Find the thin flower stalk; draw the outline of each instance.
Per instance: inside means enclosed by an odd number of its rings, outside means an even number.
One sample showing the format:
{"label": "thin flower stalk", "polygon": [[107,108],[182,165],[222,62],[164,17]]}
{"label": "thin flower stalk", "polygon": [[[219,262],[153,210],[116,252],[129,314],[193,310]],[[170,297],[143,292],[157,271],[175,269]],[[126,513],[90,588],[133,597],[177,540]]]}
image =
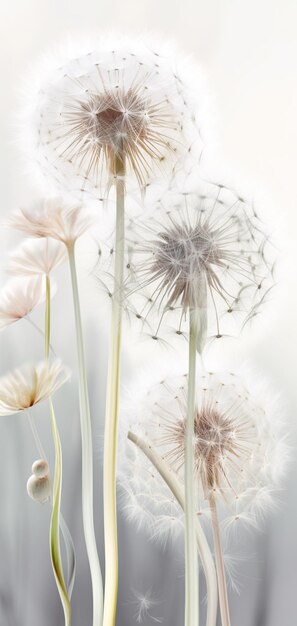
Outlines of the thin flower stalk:
{"label": "thin flower stalk", "polygon": [[49,357],[50,343],[50,310],[51,290],[51,286],[49,274],[45,276],[46,282],[46,293],[45,316],[45,358],[47,361]]}
{"label": "thin flower stalk", "polygon": [[211,513],[211,517],[213,533],[216,566],[218,582],[219,596],[220,610],[222,626],[231,626],[229,608],[227,587],[224,563],[224,559],[222,549],[218,516],[215,496],[212,493],[209,497],[209,501]]}
{"label": "thin flower stalk", "polygon": [[[54,481],[52,499],[52,510],[50,528],[50,543],[51,561],[56,582],[63,608],[65,621],[65,626],[70,626],[71,622],[71,609],[70,598],[64,577],[60,545],[60,530],[62,526],[67,531],[63,533],[68,561],[69,566],[72,559],[73,582],[74,582],[75,566],[75,558],[69,538],[72,539],[65,521],[62,525],[60,511],[62,484],[62,450],[58,427],[51,397],[50,396],[49,401],[51,420],[51,424],[55,453],[55,462]],[[51,316],[51,284],[49,274],[46,274],[46,293],[45,316],[45,359],[47,363],[49,359],[50,340]],[[70,576],[70,594],[71,592],[72,582]]]}
{"label": "thin flower stalk", "polygon": [[61,555],[60,544],[60,507],[61,499],[62,477],[62,455],[61,444],[53,406],[51,399],[49,400],[51,417],[51,424],[55,450],[55,467],[53,491],[52,513],[50,527],[50,544],[51,560],[56,582],[60,596],[64,612],[65,626],[70,626],[71,622],[71,606],[67,588],[64,578]]}
{"label": "thin flower stalk", "polygon": [[93,626],[100,626],[102,622],[103,604],[103,589],[101,572],[96,542],[94,526],[93,497],[93,455],[91,422],[84,347],[79,296],[76,267],[74,245],[67,245],[72,286],[78,360],[79,388],[80,417],[82,444],[82,505],[83,521],[85,540],[91,575],[93,598]]}
{"label": "thin flower stalk", "polygon": [[[85,360],[79,298],[74,250],[75,243],[91,226],[94,222],[94,217],[79,205],[68,204],[61,198],[49,198],[42,204],[34,209],[29,210],[21,209],[7,220],[7,225],[35,238],[50,238],[64,244],[67,250],[70,268],[73,296],[78,357],[79,381],[80,415],[82,446],[82,500],[84,532],[91,575],[93,596],[93,626],[101,626],[103,605],[102,579],[94,529],[93,504],[93,467],[92,436]],[[46,314],[45,349],[48,357],[49,351],[50,318],[49,309],[49,300],[47,300]],[[22,250],[19,256],[22,266],[27,270],[28,264],[27,251]],[[50,252],[57,258],[54,247],[51,246]],[[50,284],[47,280],[47,296],[50,292]]]}
{"label": "thin flower stalk", "polygon": [[199,332],[198,323],[198,317],[196,311],[190,309],[189,318],[189,339],[188,384],[187,415],[185,439],[185,626],[197,626],[199,623],[199,574],[197,558],[197,554],[194,548],[195,542],[195,499],[194,456],[193,442],[194,440],[194,431],[196,400],[196,361],[198,337]]}
{"label": "thin flower stalk", "polygon": [[[60,507],[62,480],[62,464],[61,445],[52,402],[50,399],[51,422],[55,448],[55,472],[53,493],[45,499],[37,496],[36,491],[32,490],[37,477],[41,474],[39,470],[38,474],[34,466],[40,466],[40,461],[33,464],[32,468],[33,474],[28,481],[27,488],[29,495],[34,499],[44,503],[48,498],[52,503],[52,511],[50,529],[50,552],[53,571],[64,611],[65,625],[70,626],[71,622],[71,607],[70,602],[75,576],[75,553],[72,538],[67,525],[60,511]],[[47,458],[34,421],[29,409],[26,413],[35,444],[42,463],[48,468]],[[67,586],[64,578],[60,548],[59,527],[63,535],[66,550],[67,560]]]}
{"label": "thin flower stalk", "polygon": [[116,235],[114,281],[115,295],[112,306],[111,341],[109,359],[107,389],[104,446],[103,492],[104,502],[105,569],[105,582],[103,626],[111,626],[115,624],[118,586],[118,556],[117,531],[116,482],[116,466],[118,431],[119,394],[122,316],[123,280],[124,256],[125,221],[125,197],[123,176],[125,172],[124,162],[118,159],[117,170],[118,177],[116,188]]}
{"label": "thin flower stalk", "polygon": [[[205,575],[207,588],[207,619],[206,626],[216,626],[218,598],[217,589],[217,581],[216,572],[211,552],[202,528],[196,514],[195,519],[195,540],[197,543]],[[129,440],[139,447],[156,469],[172,493],[183,510],[185,512],[185,502],[184,489],[175,472],[170,471],[168,466],[161,456],[148,440],[129,431],[127,436]]]}

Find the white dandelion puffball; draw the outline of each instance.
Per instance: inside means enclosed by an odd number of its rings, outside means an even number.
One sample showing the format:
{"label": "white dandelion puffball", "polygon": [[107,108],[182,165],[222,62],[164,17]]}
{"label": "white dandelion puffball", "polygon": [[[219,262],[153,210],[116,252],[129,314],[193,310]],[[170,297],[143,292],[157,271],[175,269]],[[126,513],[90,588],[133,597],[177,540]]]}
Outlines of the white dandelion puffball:
{"label": "white dandelion puffball", "polygon": [[[197,400],[193,441],[196,487],[196,511],[206,524],[210,514],[208,501],[210,496],[215,496],[218,504],[220,520],[224,527],[232,527],[241,522],[256,526],[262,516],[273,503],[272,493],[279,485],[287,456],[287,449],[281,424],[279,404],[267,396],[262,405],[255,402],[254,398],[239,378],[232,373],[208,373],[199,371],[196,384]],[[185,436],[187,409],[187,375],[179,375],[164,379],[149,387],[145,381],[131,391],[131,400],[126,401],[123,438],[123,449],[119,478],[123,491],[122,500],[124,510],[128,517],[145,526],[153,536],[169,536],[184,529],[182,511],[155,468],[136,445],[124,440],[128,430],[143,438],[159,453],[171,472],[178,476],[183,485],[184,475]]]}
{"label": "white dandelion puffball", "polygon": [[[144,332],[156,341],[188,335],[188,310],[199,310],[205,334],[208,338],[219,339],[224,335],[237,336],[244,325],[260,312],[273,285],[274,251],[264,227],[252,205],[232,191],[221,185],[201,182],[195,192],[181,192],[169,191],[162,196],[145,218],[130,220],[127,227],[125,282],[126,292],[125,307],[135,325],[138,320]],[[97,273],[100,281],[109,295],[116,297],[111,283],[113,256],[113,240],[108,249],[102,248],[101,274],[99,264]]]}
{"label": "white dandelion puffball", "polygon": [[[29,137],[32,149],[32,158],[54,188],[72,193],[81,200],[103,199],[117,176],[133,181],[142,189],[157,177],[171,174],[181,166],[181,161],[190,151],[200,157],[202,146],[199,129],[199,113],[197,105],[203,98],[197,85],[202,81],[197,67],[191,77],[192,84],[179,73],[180,57],[173,59],[164,51],[156,49],[153,44],[146,45],[136,41],[125,41],[118,38],[112,42],[99,38],[95,45],[74,57],[50,63],[45,58],[29,108]],[[28,131],[25,139],[28,145]]]}

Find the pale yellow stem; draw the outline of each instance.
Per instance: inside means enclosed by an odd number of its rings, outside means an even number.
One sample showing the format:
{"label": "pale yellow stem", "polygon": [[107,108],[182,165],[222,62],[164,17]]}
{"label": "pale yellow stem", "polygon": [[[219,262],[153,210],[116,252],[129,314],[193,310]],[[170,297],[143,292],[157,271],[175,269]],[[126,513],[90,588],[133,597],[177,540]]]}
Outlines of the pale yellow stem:
{"label": "pale yellow stem", "polygon": [[116,469],[118,426],[119,393],[120,377],[121,336],[122,316],[123,282],[124,254],[125,222],[125,214],[124,163],[119,159],[117,166],[117,173],[119,177],[116,184],[116,231],[115,254],[114,287],[114,295],[112,305],[112,315],[108,372],[105,422],[103,482],[104,512],[105,569],[105,582],[104,603],[103,626],[114,626],[116,618],[118,583],[118,553],[117,530],[116,483]]}

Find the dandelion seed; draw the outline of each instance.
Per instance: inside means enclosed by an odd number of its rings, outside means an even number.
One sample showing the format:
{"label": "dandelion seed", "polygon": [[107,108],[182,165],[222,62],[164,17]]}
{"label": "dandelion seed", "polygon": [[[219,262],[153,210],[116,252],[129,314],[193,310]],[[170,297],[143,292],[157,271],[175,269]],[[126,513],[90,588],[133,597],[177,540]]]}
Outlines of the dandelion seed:
{"label": "dandelion seed", "polygon": [[151,609],[161,603],[153,598],[151,590],[146,591],[145,593],[141,593],[135,590],[134,591],[135,600],[133,602],[136,606],[134,617],[137,623],[140,624],[147,618],[156,623],[162,623],[162,619],[153,616],[150,612]]}

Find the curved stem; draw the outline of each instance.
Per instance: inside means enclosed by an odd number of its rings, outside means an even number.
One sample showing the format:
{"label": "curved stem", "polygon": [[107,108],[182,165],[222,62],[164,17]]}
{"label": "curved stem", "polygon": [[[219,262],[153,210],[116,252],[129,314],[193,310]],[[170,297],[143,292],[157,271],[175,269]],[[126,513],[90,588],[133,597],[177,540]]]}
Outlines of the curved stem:
{"label": "curved stem", "polygon": [[[116,467],[119,395],[122,311],[124,252],[125,222],[124,217],[124,205],[125,195],[123,178],[119,178],[116,184],[116,232],[115,255],[114,288],[114,295],[112,306],[111,339],[109,358],[107,389],[104,446],[103,488],[104,504],[104,529],[105,551],[105,583],[104,606],[103,626],[114,626],[116,617],[117,594],[118,588],[118,556],[117,533],[116,488]],[[117,163],[117,172],[120,176],[124,176],[124,165],[122,161]]]}
{"label": "curved stem", "polygon": [[[63,607],[65,622],[65,626],[70,626],[71,622],[71,610],[70,599],[72,588],[68,596],[68,591],[64,577],[60,546],[60,529],[62,526],[60,511],[62,484],[62,454],[61,443],[57,423],[51,398],[49,398],[49,402],[51,418],[51,425],[55,451],[55,464],[52,509],[50,528],[50,549],[52,566],[57,586]],[[45,316],[45,359],[47,363],[49,359],[51,318],[51,285],[49,275],[46,275],[46,293]],[[72,585],[74,581],[75,565],[75,554],[73,544],[69,543],[70,533],[66,524],[63,519],[63,526],[64,530],[63,535],[65,541],[68,563],[68,575]],[[70,551],[74,561],[74,568],[70,571]]]}
{"label": "curved stem", "polygon": [[[62,477],[62,463],[61,446],[57,427],[51,401],[50,400],[52,428],[55,450],[55,468],[54,489],[52,505],[53,509],[51,518],[50,539],[50,548],[53,570],[64,611],[65,623],[68,626],[71,622],[71,614],[70,599],[74,582],[76,561],[75,560],[75,553],[72,538],[68,528],[60,512],[60,504]],[[64,538],[67,556],[68,574],[68,580],[67,591],[65,585],[62,567],[62,560],[61,560],[59,539],[56,526],[59,523]],[[40,458],[44,460],[48,463],[46,455],[41,441],[33,418],[30,411],[26,411],[29,423]]]}
{"label": "curved stem", "polygon": [[60,510],[60,528],[63,538],[65,546],[66,551],[67,567],[67,587],[69,599],[71,599],[74,584],[76,569],[76,563],[75,550],[72,537],[68,527]]}
{"label": "curved stem", "polygon": [[68,246],[68,252],[72,286],[78,360],[79,388],[80,420],[82,444],[82,509],[84,533],[92,583],[93,603],[93,626],[99,626],[102,622],[103,600],[103,594],[102,579],[95,534],[94,525],[93,500],[93,457],[92,432],[86,369],[84,348],[79,297],[76,268],[74,246]]}
{"label": "curved stem", "polygon": [[187,417],[185,439],[185,626],[199,626],[199,576],[197,554],[194,549],[195,541],[195,521],[196,517],[195,506],[194,456],[193,442],[194,438],[195,409],[196,403],[196,355],[198,336],[198,327],[197,316],[195,311],[190,310],[189,335],[188,386],[187,413]]}
{"label": "curved stem", "polygon": [[55,469],[53,491],[53,504],[50,527],[50,548],[53,571],[63,607],[65,622],[65,626],[70,626],[71,622],[71,607],[67,589],[64,578],[60,548],[60,509],[62,478],[62,456],[61,445],[52,402],[50,398],[49,402],[50,406],[52,430],[55,448]]}
{"label": "curved stem", "polygon": [[[196,515],[195,526],[196,539],[205,575],[207,588],[207,619],[206,626],[216,626],[218,596],[217,589],[217,580],[215,567],[210,549],[204,533]],[[128,439],[138,446],[154,466],[162,478],[169,488],[183,510],[185,509],[185,501],[183,485],[180,482],[175,473],[172,472],[157,451],[151,445],[149,441],[136,435],[132,432],[128,432]]]}
{"label": "curved stem", "polygon": [[219,593],[220,610],[222,626],[230,626],[230,619],[228,597],[224,563],[221,544],[220,532],[217,512],[216,501],[214,495],[210,495],[209,500],[210,507],[214,542],[215,552],[215,556],[217,572]]}

